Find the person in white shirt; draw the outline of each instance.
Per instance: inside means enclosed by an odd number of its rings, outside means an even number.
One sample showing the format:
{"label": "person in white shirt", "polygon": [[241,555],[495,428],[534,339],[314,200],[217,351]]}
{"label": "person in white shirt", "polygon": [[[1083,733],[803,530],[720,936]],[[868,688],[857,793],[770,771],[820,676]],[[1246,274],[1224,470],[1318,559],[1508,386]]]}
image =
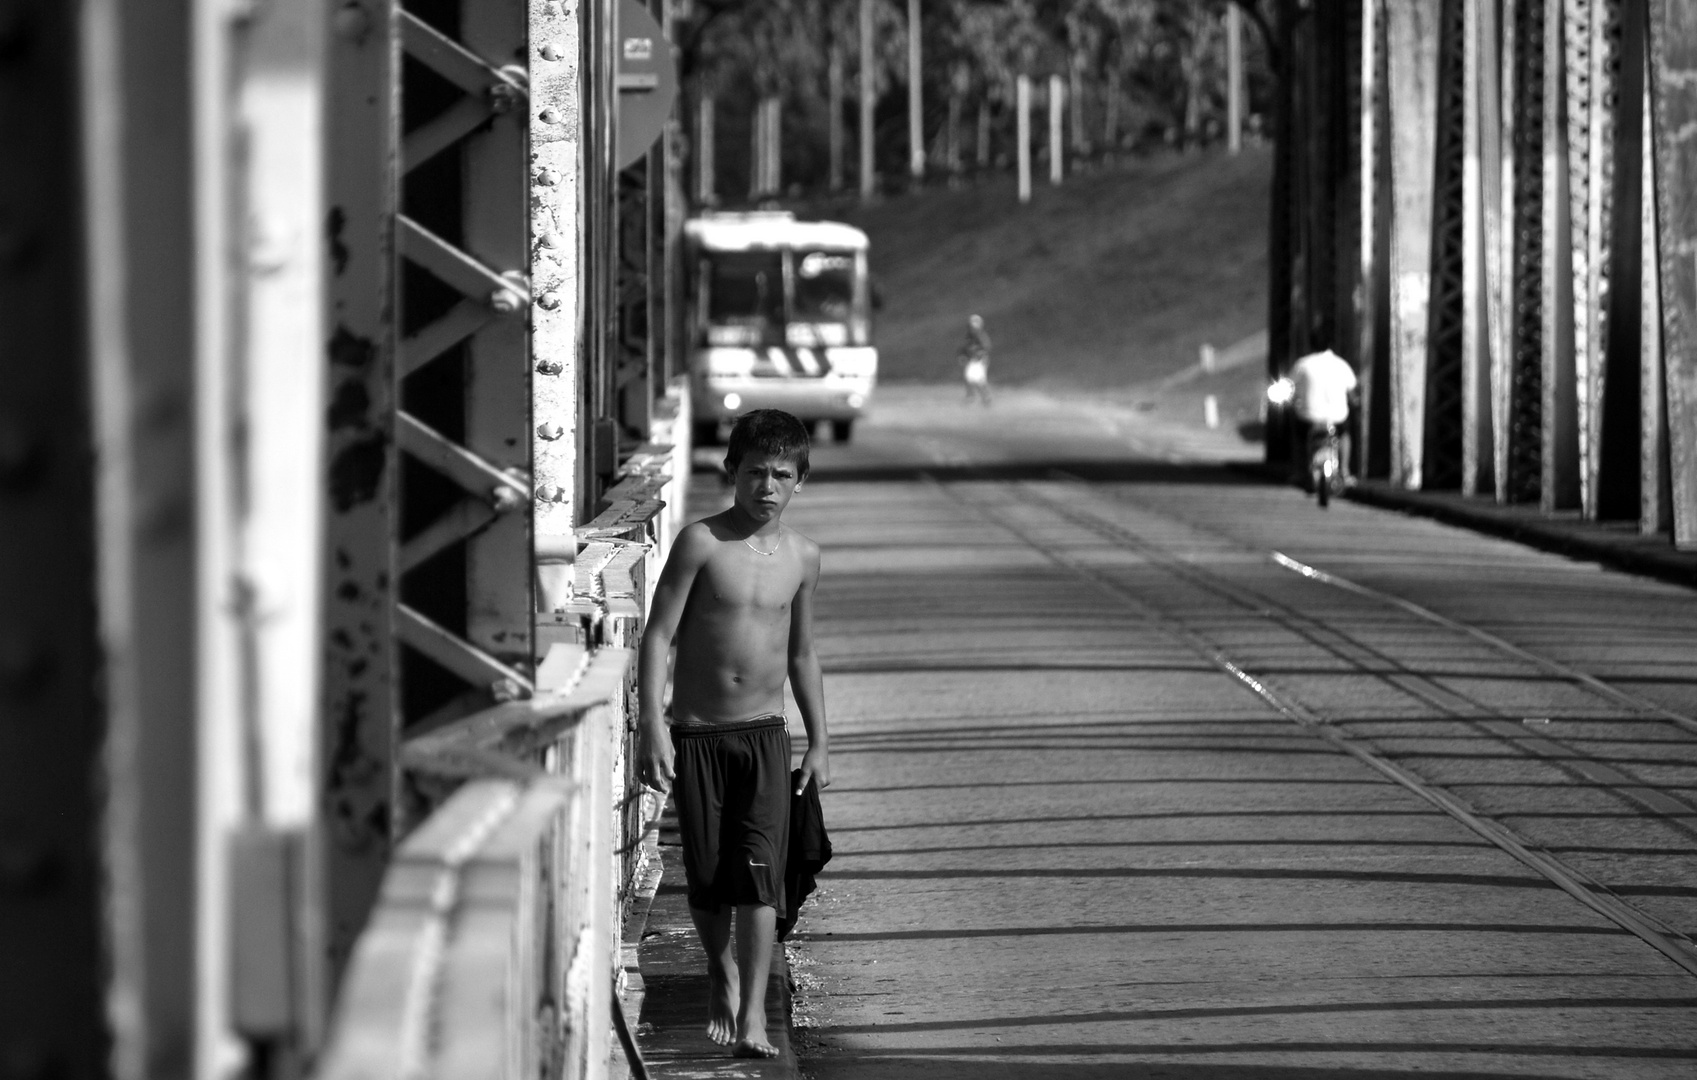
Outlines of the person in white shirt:
{"label": "person in white shirt", "polygon": [[1329,425],[1339,428],[1340,456],[1346,478],[1350,459],[1348,436],[1345,427],[1359,383],[1355,372],[1348,362],[1329,348],[1300,357],[1292,367],[1290,377],[1293,385],[1292,404],[1296,417],[1306,425],[1307,433],[1304,443],[1311,458]]}

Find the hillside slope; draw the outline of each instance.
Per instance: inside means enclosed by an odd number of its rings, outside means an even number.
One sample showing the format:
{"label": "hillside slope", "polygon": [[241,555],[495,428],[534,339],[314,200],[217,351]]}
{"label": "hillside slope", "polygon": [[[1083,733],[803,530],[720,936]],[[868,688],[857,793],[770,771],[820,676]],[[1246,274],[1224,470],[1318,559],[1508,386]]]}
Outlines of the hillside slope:
{"label": "hillside slope", "polygon": [[1230,158],[1222,150],[1190,155],[1166,154],[1068,178],[1059,189],[1040,183],[1030,205],[1018,205],[1012,178],[997,178],[969,188],[924,190],[866,208],[855,205],[831,213],[869,231],[874,270],[884,302],[876,323],[883,379],[933,381],[958,378],[955,355],[968,313],[982,313],[994,342],[993,379],[1000,383],[1104,389],[1149,383],[1195,362],[1200,343],[1229,344],[1265,326],[1266,242],[1271,153],[1263,146]]}

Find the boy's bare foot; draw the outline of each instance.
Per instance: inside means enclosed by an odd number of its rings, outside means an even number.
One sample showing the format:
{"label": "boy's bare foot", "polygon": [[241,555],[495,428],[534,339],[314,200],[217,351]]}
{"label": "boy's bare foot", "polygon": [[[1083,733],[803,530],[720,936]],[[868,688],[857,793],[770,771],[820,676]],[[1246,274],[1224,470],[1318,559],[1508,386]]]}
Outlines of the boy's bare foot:
{"label": "boy's bare foot", "polygon": [[763,1040],[756,1040],[752,1038],[745,1038],[737,1041],[732,1051],[733,1057],[768,1059],[779,1057],[778,1049]]}
{"label": "boy's bare foot", "polygon": [[711,1040],[721,1045],[731,1045],[736,1038],[737,1014],[739,1010],[738,977],[736,970],[716,972],[709,968],[710,985],[709,1017],[706,1032]]}
{"label": "boy's bare foot", "polygon": [[732,1056],[744,1058],[776,1058],[779,1054],[778,1049],[769,1042],[766,1030],[765,1016],[763,1009],[757,1012],[753,1010],[741,1019]]}

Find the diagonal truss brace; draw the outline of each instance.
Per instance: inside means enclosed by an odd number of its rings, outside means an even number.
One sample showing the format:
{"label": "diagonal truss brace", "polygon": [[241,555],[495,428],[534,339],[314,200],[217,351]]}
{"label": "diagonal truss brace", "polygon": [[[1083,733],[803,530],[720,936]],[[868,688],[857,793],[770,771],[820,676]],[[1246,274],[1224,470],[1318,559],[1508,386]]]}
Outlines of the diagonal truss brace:
{"label": "diagonal truss brace", "polygon": [[531,496],[530,485],[521,478],[497,468],[479,456],[453,442],[410,414],[397,410],[396,415],[396,437],[400,449],[446,476],[470,494],[487,500],[497,511],[502,513],[528,506]]}
{"label": "diagonal truss brace", "polygon": [[397,635],[402,642],[474,685],[492,686],[506,682],[527,697],[535,689],[529,677],[462,639],[447,629],[404,603],[395,605]]}
{"label": "diagonal truss brace", "polygon": [[404,215],[396,215],[400,254],[418,265],[468,297],[487,297],[487,303],[499,313],[513,313],[529,305],[530,300],[528,286],[519,274],[505,275],[497,272]]}

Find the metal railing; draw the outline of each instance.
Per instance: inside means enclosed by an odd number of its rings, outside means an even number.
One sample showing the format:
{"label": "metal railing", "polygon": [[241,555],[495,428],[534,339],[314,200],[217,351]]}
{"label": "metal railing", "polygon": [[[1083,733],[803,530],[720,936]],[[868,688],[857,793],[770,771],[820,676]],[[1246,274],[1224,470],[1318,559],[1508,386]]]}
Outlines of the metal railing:
{"label": "metal railing", "polygon": [[412,773],[464,783],[400,843],[387,868],[380,897],[350,957],[317,1071],[318,1080],[536,1080],[602,1080],[621,1056],[636,1076],[646,1075],[618,1004],[622,921],[644,868],[643,838],[661,803],[634,778],[636,704],[633,657],[657,570],[682,519],[682,493],[688,477],[688,405],[680,385],[657,405],[652,441],[629,455],[602,514],[578,530],[577,585],[535,674],[536,691],[411,738],[401,747],[401,764]]}

